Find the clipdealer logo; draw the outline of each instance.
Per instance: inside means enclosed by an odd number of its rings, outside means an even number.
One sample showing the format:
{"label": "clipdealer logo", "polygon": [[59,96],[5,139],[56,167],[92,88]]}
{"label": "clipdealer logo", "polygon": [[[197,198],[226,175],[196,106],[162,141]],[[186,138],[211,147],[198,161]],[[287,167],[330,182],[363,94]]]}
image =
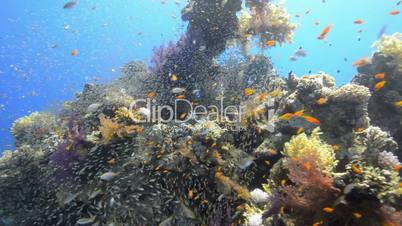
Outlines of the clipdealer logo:
{"label": "clipdealer logo", "polygon": [[[142,99],[138,99],[132,102],[129,107],[129,115],[132,120],[138,123],[167,123],[171,122],[180,123],[185,123],[191,121],[197,122],[206,120],[218,122],[222,122],[224,121],[228,123],[237,124],[241,123],[245,117],[249,117],[250,112],[253,112],[256,105],[248,106],[250,105],[225,105],[224,98],[223,96],[219,101],[219,105],[200,105],[194,106],[189,100],[183,99],[176,99],[173,106],[169,105],[157,105],[155,100],[150,98]],[[274,103],[274,99],[267,99],[265,102],[257,107],[264,108],[263,114],[255,114],[254,116],[256,120],[260,120],[263,116],[265,120],[272,121],[276,111],[273,109]],[[176,113],[185,108],[185,113],[180,115]],[[139,113],[143,117],[137,118]]]}

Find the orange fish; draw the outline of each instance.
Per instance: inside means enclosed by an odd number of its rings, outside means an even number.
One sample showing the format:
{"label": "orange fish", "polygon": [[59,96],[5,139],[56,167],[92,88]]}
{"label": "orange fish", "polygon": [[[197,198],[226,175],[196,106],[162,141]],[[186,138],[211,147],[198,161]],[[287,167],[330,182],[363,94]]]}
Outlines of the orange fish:
{"label": "orange fish", "polygon": [[278,154],[278,151],[274,149],[271,148],[267,150],[267,152],[269,156],[273,156]]}
{"label": "orange fish", "polygon": [[322,40],[326,38],[326,37],[333,27],[333,25],[331,24],[329,25],[325,28],[323,30],[318,38],[318,39]]}
{"label": "orange fish", "polygon": [[334,145],[331,145],[334,150],[335,151],[339,151],[341,149],[341,145],[337,144],[332,144]]}
{"label": "orange fish", "polygon": [[297,117],[301,117],[303,114],[305,110],[303,109],[301,110],[300,110],[294,113],[294,116]]}
{"label": "orange fish", "polygon": [[256,89],[250,88],[246,88],[244,91],[245,96],[250,96],[254,94],[255,90]]}
{"label": "orange fish", "polygon": [[270,40],[266,42],[265,45],[269,47],[275,46],[276,42],[275,40]]}
{"label": "orange fish", "polygon": [[312,164],[307,162],[307,163],[302,164],[303,168],[309,171],[312,167]]}
{"label": "orange fish", "polygon": [[323,224],[324,223],[321,219],[321,221],[319,221],[313,224],[313,226],[318,226]]}
{"label": "orange fish", "polygon": [[327,103],[328,101],[328,99],[324,97],[323,97],[319,99],[315,102],[319,105],[323,105]]}
{"label": "orange fish", "polygon": [[362,214],[358,213],[359,212],[354,212],[353,215],[356,219],[358,219],[362,218]]}
{"label": "orange fish", "polygon": [[256,98],[260,101],[264,101],[268,95],[268,93],[264,92],[265,93],[262,93]]}
{"label": "orange fish", "polygon": [[391,15],[396,15],[400,14],[400,11],[398,10],[394,10],[389,13]]}
{"label": "orange fish", "polygon": [[152,91],[153,92],[149,92],[147,95],[148,98],[152,98],[151,99],[156,97],[156,93]]}
{"label": "orange fish", "polygon": [[394,169],[396,172],[400,172],[401,168],[402,170],[402,165],[398,165],[394,167]]}
{"label": "orange fish", "polygon": [[304,129],[302,128],[298,128],[296,134],[297,132],[297,136],[298,135],[304,132]]}
{"label": "orange fish", "polygon": [[289,120],[293,118],[295,116],[291,113],[287,113],[285,114],[281,116],[280,115],[280,119],[285,120]]}
{"label": "orange fish", "polygon": [[172,81],[177,81],[178,79],[177,75],[176,74],[172,74],[171,78],[169,79]]}
{"label": "orange fish", "polygon": [[193,199],[194,195],[193,190],[189,189],[188,193],[188,197],[191,199]]}
{"label": "orange fish", "polygon": [[351,168],[353,172],[357,174],[361,174],[362,172],[361,168],[358,166],[354,164],[352,164]]}
{"label": "orange fish", "polygon": [[182,120],[185,119],[187,117],[187,113],[183,113],[178,117]]}
{"label": "orange fish", "polygon": [[325,207],[324,209],[323,207],[323,211],[327,213],[331,213],[334,212],[334,209],[329,207]]}
{"label": "orange fish", "polygon": [[318,119],[311,116],[303,115],[303,118],[307,121],[311,123],[316,125],[320,125],[321,123]]}
{"label": "orange fish", "polygon": [[176,99],[185,99],[185,95],[184,94],[182,95],[176,96]]}
{"label": "orange fish", "polygon": [[364,20],[358,20],[354,21],[354,23],[359,25],[364,24]]}
{"label": "orange fish", "polygon": [[71,52],[71,56],[75,56],[78,55],[78,50],[76,49]]}
{"label": "orange fish", "polygon": [[356,132],[360,133],[364,131],[366,129],[364,128],[356,128]]}
{"label": "orange fish", "polygon": [[369,58],[362,58],[353,63],[354,68],[355,67],[359,67],[365,65],[369,63]]}
{"label": "orange fish", "polygon": [[258,107],[256,110],[257,113],[260,114],[264,114],[265,112],[265,108],[263,107]]}
{"label": "orange fish", "polygon": [[382,81],[375,84],[374,89],[375,91],[379,91],[380,90],[385,86],[386,82],[385,80]]}
{"label": "orange fish", "polygon": [[398,107],[402,107],[402,101],[397,101],[399,102],[396,102],[395,101],[394,106]]}
{"label": "orange fish", "polygon": [[384,79],[385,78],[385,74],[383,73],[379,73],[374,76],[376,79]]}
{"label": "orange fish", "polygon": [[116,160],[115,159],[111,159],[106,162],[110,165],[114,165],[116,162]]}

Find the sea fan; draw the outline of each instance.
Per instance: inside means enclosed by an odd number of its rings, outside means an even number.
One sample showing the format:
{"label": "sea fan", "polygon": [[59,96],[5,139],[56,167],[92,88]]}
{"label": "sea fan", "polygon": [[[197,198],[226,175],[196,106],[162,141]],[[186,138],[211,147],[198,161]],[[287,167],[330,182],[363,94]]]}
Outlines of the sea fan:
{"label": "sea fan", "polygon": [[282,198],[284,205],[301,211],[312,211],[321,209],[325,204],[332,201],[336,194],[341,191],[334,186],[333,178],[325,174],[317,167],[316,156],[312,155],[306,155],[297,159],[295,158],[287,162],[286,166],[289,171],[288,178],[295,184],[291,186],[283,186],[282,191],[284,196]]}

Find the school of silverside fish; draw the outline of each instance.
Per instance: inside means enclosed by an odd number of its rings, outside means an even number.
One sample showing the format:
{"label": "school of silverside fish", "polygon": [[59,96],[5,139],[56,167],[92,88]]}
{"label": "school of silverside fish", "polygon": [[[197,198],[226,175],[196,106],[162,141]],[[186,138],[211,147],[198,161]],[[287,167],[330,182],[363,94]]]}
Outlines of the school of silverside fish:
{"label": "school of silverside fish", "polygon": [[[16,151],[4,151],[0,164],[0,224],[16,226],[75,225],[140,226],[151,225],[170,226],[221,225],[330,226],[402,226],[402,187],[400,174],[402,149],[402,34],[384,35],[373,46],[375,53],[371,56],[354,62],[359,72],[350,83],[337,88],[333,77],[324,73],[298,77],[293,74],[279,77],[268,57],[250,54],[250,47],[268,48],[291,41],[296,26],[289,22],[289,15],[282,5],[260,0],[249,0],[243,4],[241,0],[192,0],[182,11],[182,19],[188,22],[187,30],[180,40],[155,49],[150,69],[143,62],[131,62],[123,66],[121,78],[109,84],[87,84],[74,100],[65,103],[58,114],[36,112],[15,121],[11,130],[16,140]],[[138,121],[151,114],[146,108],[135,108],[131,113],[129,107],[134,100],[141,98],[153,99],[157,105],[172,105],[176,99],[187,99],[194,105],[218,105],[225,96],[225,104],[245,107],[236,123],[227,118],[191,120],[184,122],[142,123]],[[240,45],[243,58],[230,57],[223,63],[217,63],[216,57],[233,45]],[[175,114],[181,119],[189,118],[189,106],[180,104]],[[332,29],[329,25],[317,38],[323,40]],[[75,3],[67,3],[64,8],[72,8]],[[274,117],[268,117],[268,112],[275,112]]]}

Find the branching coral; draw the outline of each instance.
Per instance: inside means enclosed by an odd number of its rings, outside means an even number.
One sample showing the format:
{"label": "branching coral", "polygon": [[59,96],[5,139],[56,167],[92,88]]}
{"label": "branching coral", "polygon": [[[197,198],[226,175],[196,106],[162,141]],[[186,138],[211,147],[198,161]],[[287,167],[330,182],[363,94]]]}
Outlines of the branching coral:
{"label": "branching coral", "polygon": [[394,33],[393,35],[389,36],[382,36],[382,38],[378,41],[374,43],[373,47],[376,47],[380,53],[380,54],[384,54],[387,57],[391,57],[391,61],[387,64],[392,67],[397,67],[400,72],[402,72],[402,34],[400,33]]}
{"label": "branching coral", "polygon": [[311,155],[316,157],[316,164],[319,169],[324,170],[328,172],[332,172],[333,168],[336,166],[337,162],[333,148],[329,145],[323,142],[320,138],[320,132],[319,127],[312,132],[311,136],[308,136],[304,133],[303,133],[292,138],[289,142],[285,144],[283,154],[292,159],[295,158],[297,159],[307,155]]}

